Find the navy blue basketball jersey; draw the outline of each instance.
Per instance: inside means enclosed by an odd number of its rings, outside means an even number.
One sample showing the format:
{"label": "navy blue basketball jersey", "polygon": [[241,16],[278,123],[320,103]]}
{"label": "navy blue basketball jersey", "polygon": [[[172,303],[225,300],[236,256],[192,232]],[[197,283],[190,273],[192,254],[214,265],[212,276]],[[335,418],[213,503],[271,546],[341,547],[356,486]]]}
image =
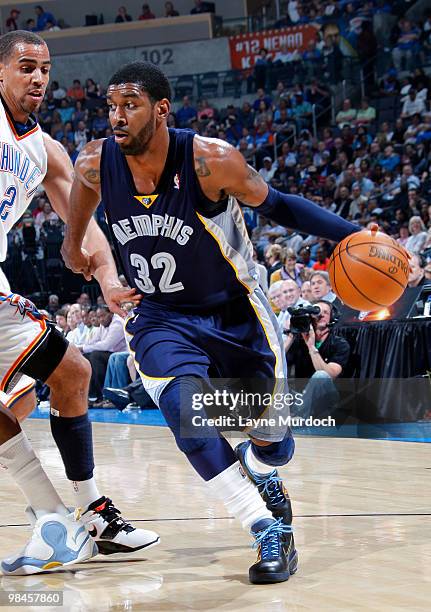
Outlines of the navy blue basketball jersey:
{"label": "navy blue basketball jersey", "polygon": [[257,275],[252,256],[252,246],[248,236],[240,207],[232,196],[216,204],[204,196],[194,169],[193,143],[194,133],[189,130],[169,129],[170,143],[165,167],[155,191],[150,194],[138,194],[127,160],[112,136],[104,141],[101,159],[101,178],[102,198],[108,223],[121,265],[129,285],[154,303],[189,310],[197,310],[218,305],[252,292],[257,286]]}

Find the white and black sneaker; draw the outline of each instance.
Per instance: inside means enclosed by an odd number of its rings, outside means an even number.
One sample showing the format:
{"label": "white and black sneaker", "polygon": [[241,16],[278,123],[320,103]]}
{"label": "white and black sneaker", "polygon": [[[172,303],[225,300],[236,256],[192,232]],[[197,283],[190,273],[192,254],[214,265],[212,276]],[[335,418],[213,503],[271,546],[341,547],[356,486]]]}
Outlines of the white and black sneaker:
{"label": "white and black sneaker", "polygon": [[85,525],[90,535],[97,544],[100,554],[107,555],[118,553],[130,553],[159,544],[160,539],[159,535],[156,532],[135,528],[123,519],[119,510],[115,507],[110,499],[102,496],[100,499],[92,503],[86,510],[80,509],[80,519]]}

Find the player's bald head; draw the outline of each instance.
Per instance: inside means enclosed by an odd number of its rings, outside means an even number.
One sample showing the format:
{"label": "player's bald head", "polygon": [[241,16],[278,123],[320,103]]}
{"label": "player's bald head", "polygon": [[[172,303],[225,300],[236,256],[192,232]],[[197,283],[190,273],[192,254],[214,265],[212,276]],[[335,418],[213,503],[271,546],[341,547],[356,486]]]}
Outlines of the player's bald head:
{"label": "player's bald head", "polygon": [[35,33],[22,30],[17,30],[0,36],[0,63],[6,63],[12,55],[18,45],[24,45],[47,46],[43,38],[36,34]]}

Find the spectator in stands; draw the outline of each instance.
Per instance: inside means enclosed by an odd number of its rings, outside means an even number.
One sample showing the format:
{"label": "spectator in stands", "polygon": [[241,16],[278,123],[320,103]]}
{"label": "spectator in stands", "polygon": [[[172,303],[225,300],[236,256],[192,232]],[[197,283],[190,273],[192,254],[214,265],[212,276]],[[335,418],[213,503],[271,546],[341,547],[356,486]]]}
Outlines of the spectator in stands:
{"label": "spectator in stands", "polygon": [[298,61],[302,58],[301,57],[300,52],[296,49],[289,51],[288,45],[282,45],[280,50],[275,54],[273,62],[275,66],[277,62],[283,64],[287,64],[291,62]]}
{"label": "spectator in stands", "polygon": [[345,99],[343,103],[342,110],[339,111],[336,116],[336,122],[339,128],[341,128],[346,124],[354,123],[356,116],[356,110],[352,106],[350,99]]}
{"label": "spectator in stands", "polygon": [[43,207],[42,211],[38,213],[35,219],[35,227],[41,228],[45,222],[50,223],[55,223],[59,222],[59,218],[57,214],[53,210],[49,202],[46,199],[43,203]]}
{"label": "spectator in stands", "polygon": [[62,87],[60,87],[58,82],[56,81],[52,81],[51,86],[51,93],[57,107],[59,107],[62,100],[66,98],[67,94],[66,90]]}
{"label": "spectator in stands", "polygon": [[85,91],[85,95],[86,99],[91,100],[99,99],[101,97],[102,93],[100,85],[95,83],[96,82],[92,79],[90,78],[86,80]]}
{"label": "spectator in stands", "polygon": [[315,263],[316,263],[314,259],[311,258],[311,251],[309,246],[305,245],[299,249],[298,254],[298,262],[302,264],[305,268],[309,268],[311,269]]}
{"label": "spectator in stands", "polygon": [[82,351],[91,364],[92,368],[92,375],[90,384],[89,401],[93,404],[103,401],[103,387],[108,360],[110,355],[115,352],[127,350],[122,319],[119,315],[114,315],[110,312],[108,306],[98,306],[97,315],[100,325],[97,335],[93,338],[91,342],[83,345]]}
{"label": "spectator in stands", "polygon": [[361,102],[361,108],[357,111],[356,118],[354,122],[355,125],[366,125],[374,123],[376,116],[376,109],[370,106],[368,98],[363,98]]}
{"label": "spectator in stands", "polygon": [[67,317],[67,321],[70,329],[66,337],[69,342],[81,349],[86,342],[87,342],[88,330],[83,320],[82,309],[80,304],[74,303],[70,308]]}
{"label": "spectator in stands", "polygon": [[266,109],[270,109],[272,104],[272,98],[268,95],[266,93],[264,88],[258,88],[256,92],[258,97],[254,100],[253,105],[253,109],[256,113],[260,107],[260,104],[262,100],[265,102]]}
{"label": "spectator in stands", "polygon": [[61,29],[58,24],[50,20],[47,20],[45,27],[45,31],[52,32],[56,31],[60,31]]}
{"label": "spectator in stands", "polygon": [[322,55],[320,51],[316,46],[315,40],[309,40],[306,51],[303,52],[302,57],[305,63],[306,72],[308,77],[311,78],[316,75],[316,73],[321,65]]}
{"label": "spectator in stands", "polygon": [[179,16],[179,12],[178,11],[174,9],[174,6],[172,2],[168,1],[169,2],[165,2],[165,17],[172,17]]}
{"label": "spectator in stands", "polygon": [[297,259],[296,252],[291,248],[284,248],[281,257],[282,267],[271,274],[270,281],[270,285],[275,282],[281,280],[292,280],[300,287],[303,281],[301,274],[302,272],[303,266],[297,263]]}
{"label": "spectator in stands", "polygon": [[195,4],[194,8],[191,9],[190,13],[193,14],[198,14],[207,12],[211,12],[211,7],[208,3],[203,1],[204,0],[195,0]]}
{"label": "spectator in stands", "polygon": [[312,267],[314,269],[312,270],[326,271],[329,265],[329,259],[327,256],[326,250],[322,247],[318,247],[316,254],[317,260]]}
{"label": "spectator in stands", "polygon": [[19,16],[21,11],[19,9],[13,8],[15,9],[11,9],[10,14],[5,24],[6,32],[15,31],[19,29],[17,21],[18,17]]}
{"label": "spectator in stands", "polygon": [[431,260],[428,260],[426,264],[424,270],[424,276],[426,280],[426,284],[431,284]]}
{"label": "spectator in stands", "polygon": [[298,132],[310,126],[310,121],[312,114],[312,107],[310,103],[306,101],[301,93],[297,93],[295,96],[295,103],[292,110],[292,113],[295,120]]}
{"label": "spectator in stands", "polygon": [[290,319],[290,313],[288,312],[288,308],[295,307],[302,305],[309,305],[309,302],[302,297],[301,292],[301,288],[294,281],[289,279],[282,282],[280,289],[281,296],[279,301],[280,309],[277,319],[281,331],[289,329]]}
{"label": "spectator in stands", "polygon": [[399,164],[401,160],[399,155],[394,151],[393,145],[389,145],[385,147],[383,155],[379,162],[383,169],[391,172],[394,171]]}
{"label": "spectator in stands", "polygon": [[50,294],[48,300],[47,311],[48,311],[50,315],[55,315],[58,311],[60,307],[58,295],[54,294]]}
{"label": "spectator in stands", "polygon": [[79,153],[88,141],[88,133],[86,127],[85,121],[79,121],[77,128],[74,134],[74,143],[78,152]]}
{"label": "spectator in stands", "polygon": [[262,48],[259,50],[259,54],[256,59],[254,67],[253,74],[255,85],[256,90],[261,88],[265,88],[266,84],[269,64],[268,53],[267,49]]}
{"label": "spectator in stands", "polygon": [[399,236],[397,239],[397,241],[401,246],[406,247],[406,244],[409,238],[409,232],[408,225],[404,224],[400,226],[399,231]]}
{"label": "spectator in stands", "polygon": [[332,302],[336,299],[336,295],[333,292],[330,285],[328,272],[324,271],[316,271],[311,274],[309,279],[310,283],[310,288],[312,297],[314,302],[321,300]]}
{"label": "spectator in stands", "polygon": [[97,139],[105,137],[106,130],[110,127],[110,125],[106,116],[104,108],[101,107],[96,109],[96,115],[92,123],[92,135],[93,139]]}
{"label": "spectator in stands", "polygon": [[115,19],[115,23],[131,22],[132,21],[132,17],[127,13],[127,10],[125,6],[120,6],[118,9],[118,13]]}
{"label": "spectator in stands", "polygon": [[67,91],[67,97],[68,97],[75,101],[80,101],[82,102],[85,98],[85,92],[83,86],[82,88],[81,82],[79,79],[75,79],[72,86]]}
{"label": "spectator in stands", "polygon": [[428,282],[425,276],[424,265],[425,267],[425,261],[423,257],[417,254],[413,254],[409,262],[410,267],[408,281],[408,287],[412,288],[428,284]]}
{"label": "spectator in stands", "polygon": [[88,293],[82,292],[77,300],[77,303],[82,307],[80,308],[90,310],[91,308],[91,301],[90,297]]}
{"label": "spectator in stands", "polygon": [[46,29],[46,25],[48,21],[55,25],[56,21],[53,14],[48,12],[44,10],[42,6],[38,5],[34,8],[37,18],[36,31],[42,31]]}
{"label": "spectator in stands", "polygon": [[263,159],[263,166],[259,171],[259,173],[265,181],[265,182],[270,183],[270,182],[274,175],[276,168],[272,161],[271,157],[267,156],[266,155]]}
{"label": "spectator in stands", "polygon": [[25,30],[35,32],[37,31],[35,19],[30,18],[28,20],[27,18]]}
{"label": "spectator in stands", "polygon": [[67,324],[67,312],[65,308],[60,308],[55,314],[55,320],[56,326],[60,329],[65,337],[69,330],[69,328]]}
{"label": "spectator in stands", "polygon": [[183,128],[188,127],[191,121],[197,118],[197,110],[191,104],[189,96],[183,96],[183,105],[176,113],[176,118],[178,123],[178,127]]}
{"label": "spectator in stands", "polygon": [[421,252],[423,249],[427,240],[427,235],[426,228],[422,220],[419,216],[412,216],[409,221],[408,227],[410,234],[410,236],[406,243],[406,248],[409,252],[417,254]]}
{"label": "spectator in stands", "polygon": [[352,188],[359,185],[361,195],[368,197],[374,189],[374,185],[373,181],[363,174],[362,170],[359,168],[355,168],[354,173],[355,182],[353,183]]}
{"label": "spectator in stands", "polygon": [[418,98],[415,91],[412,87],[409,91],[408,96],[403,105],[402,109],[401,118],[404,119],[408,119],[417,114],[421,115],[426,109],[425,104],[423,98]]}
{"label": "spectator in stands", "polygon": [[301,298],[306,301],[311,302],[313,298],[312,296],[311,289],[311,285],[309,280],[307,280],[302,283],[301,290]]}
{"label": "spectator in stands", "polygon": [[267,273],[268,281],[270,280],[271,274],[282,267],[281,257],[282,251],[281,245],[277,244],[271,244],[266,248],[264,256],[265,263],[267,267]]}
{"label": "spectator in stands", "polygon": [[148,20],[155,19],[155,15],[152,12],[149,5],[150,4],[143,4],[142,7],[142,12],[138,19],[141,20]]}
{"label": "spectator in stands", "polygon": [[420,33],[418,28],[414,26],[410,20],[406,19],[400,19],[399,26],[400,34],[396,44],[392,51],[392,55],[395,67],[400,72],[403,68],[403,64],[405,61],[407,69],[412,69],[415,56],[418,51],[418,44]]}

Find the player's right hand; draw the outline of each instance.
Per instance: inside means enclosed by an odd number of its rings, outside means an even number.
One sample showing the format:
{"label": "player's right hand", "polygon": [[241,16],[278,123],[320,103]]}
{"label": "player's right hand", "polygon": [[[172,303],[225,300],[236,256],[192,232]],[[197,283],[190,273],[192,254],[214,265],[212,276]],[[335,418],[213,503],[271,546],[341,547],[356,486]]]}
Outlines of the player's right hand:
{"label": "player's right hand", "polygon": [[143,295],[137,294],[136,289],[122,286],[117,286],[105,287],[101,286],[104,299],[106,304],[113,313],[119,315],[124,319],[128,313],[123,307],[124,304],[130,303],[134,306],[139,305]]}
{"label": "player's right hand", "polygon": [[91,271],[91,259],[89,253],[83,248],[77,249],[68,247],[65,239],[61,248],[61,253],[66,266],[75,273],[79,274],[83,274],[86,280],[91,281],[92,276]]}

